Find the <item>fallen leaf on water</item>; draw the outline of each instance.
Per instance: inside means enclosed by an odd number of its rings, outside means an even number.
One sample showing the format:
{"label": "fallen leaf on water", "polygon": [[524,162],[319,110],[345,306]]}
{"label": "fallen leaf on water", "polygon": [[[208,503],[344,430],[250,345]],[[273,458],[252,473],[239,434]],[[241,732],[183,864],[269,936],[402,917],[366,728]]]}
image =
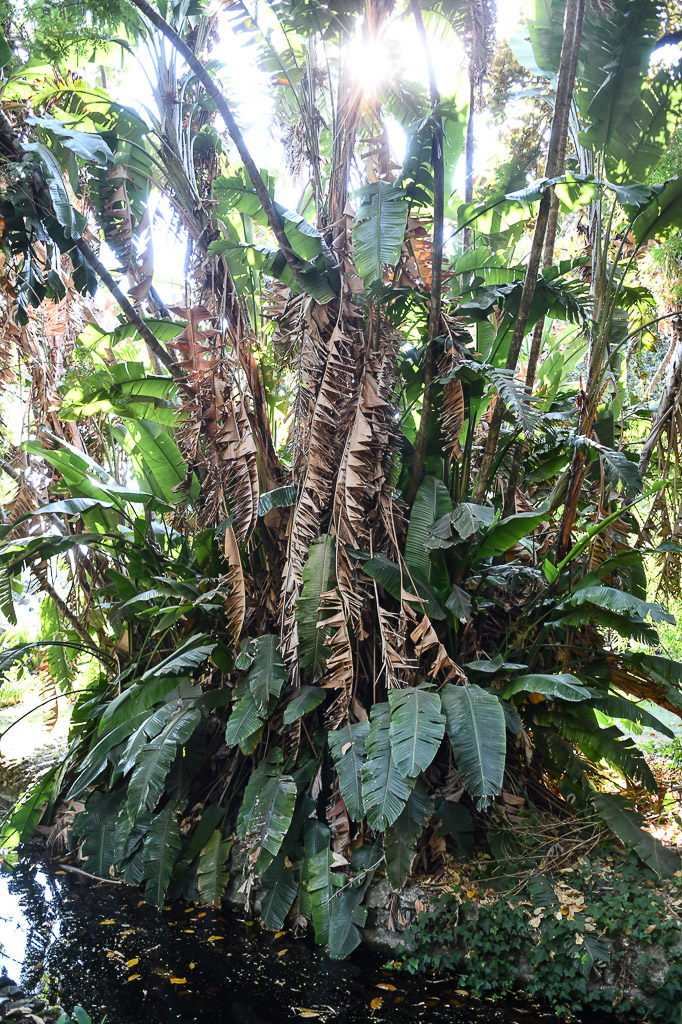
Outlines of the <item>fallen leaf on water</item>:
{"label": "fallen leaf on water", "polygon": [[146,901],[144,900],[140,900],[137,904],[138,907],[145,905]]}
{"label": "fallen leaf on water", "polygon": [[277,939],[281,937],[286,934],[286,930],[279,930],[281,931],[277,931],[274,935],[274,939]]}
{"label": "fallen leaf on water", "polygon": [[181,978],[173,976],[171,976],[169,980],[170,980],[171,984],[186,984],[186,978]]}
{"label": "fallen leaf on water", "polygon": [[65,875],[66,873],[66,872],[62,870],[59,870],[54,873],[57,875]]}
{"label": "fallen leaf on water", "polygon": [[315,1018],[319,1017],[319,1013],[316,1011],[308,1009],[303,1009],[299,1012],[299,1016],[305,1018]]}
{"label": "fallen leaf on water", "polygon": [[138,979],[142,976],[139,974],[131,974],[127,979],[128,982]]}
{"label": "fallen leaf on water", "polygon": [[285,948],[285,949],[280,950],[277,952],[277,956],[280,957],[284,955],[289,951]]}
{"label": "fallen leaf on water", "polygon": [[189,969],[194,969],[196,966],[197,965],[193,962],[190,962],[189,967]]}
{"label": "fallen leaf on water", "polygon": [[200,918],[204,918],[202,917],[206,916],[206,912],[204,911],[201,912],[197,914],[199,915],[196,915]]}
{"label": "fallen leaf on water", "polygon": [[106,954],[107,959],[108,958],[111,958],[117,956],[117,953],[112,951],[108,951]]}
{"label": "fallen leaf on water", "polygon": [[99,922],[100,925],[111,925],[116,923],[114,919],[109,919]]}
{"label": "fallen leaf on water", "polygon": [[373,1010],[379,1009],[383,1005],[383,1000],[381,997],[377,997],[370,1001],[370,1008]]}
{"label": "fallen leaf on water", "polygon": [[128,967],[132,967],[138,964],[139,962],[139,958],[135,957],[127,961],[127,965]]}
{"label": "fallen leaf on water", "polygon": [[121,932],[121,938],[129,935],[134,934],[134,929],[128,929]]}
{"label": "fallen leaf on water", "polygon": [[183,929],[184,933],[192,934],[196,933],[194,929]]}
{"label": "fallen leaf on water", "polygon": [[392,991],[397,991],[396,986],[388,983],[378,983],[375,987],[383,990]]}
{"label": "fallen leaf on water", "polygon": [[221,940],[225,937],[218,935],[213,935],[208,937],[207,941],[210,942]]}
{"label": "fallen leaf on water", "polygon": [[194,909],[194,907],[190,907],[185,910],[185,913],[192,913]]}

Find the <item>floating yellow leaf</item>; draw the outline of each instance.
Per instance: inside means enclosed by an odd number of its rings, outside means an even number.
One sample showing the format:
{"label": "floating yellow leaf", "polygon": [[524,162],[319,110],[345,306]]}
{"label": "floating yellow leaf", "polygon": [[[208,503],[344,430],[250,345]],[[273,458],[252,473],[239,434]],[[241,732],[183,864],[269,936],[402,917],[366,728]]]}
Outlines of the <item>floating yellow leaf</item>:
{"label": "floating yellow leaf", "polygon": [[396,986],[388,983],[378,983],[375,987],[383,990],[392,991],[397,991]]}
{"label": "floating yellow leaf", "polygon": [[146,901],[144,900],[140,900],[139,902],[138,900],[137,906],[139,907],[146,904]]}
{"label": "floating yellow leaf", "polygon": [[299,1016],[305,1018],[315,1018],[319,1017],[319,1012],[309,1009],[301,1009],[299,1012]]}
{"label": "floating yellow leaf", "polygon": [[207,941],[210,942],[221,940],[225,937],[218,935],[213,935],[208,937]]}
{"label": "floating yellow leaf", "polygon": [[192,929],[184,929],[183,931],[186,933],[190,934],[194,934],[196,930]]}
{"label": "floating yellow leaf", "polygon": [[202,918],[206,916],[206,912],[204,911],[198,913],[197,917]]}
{"label": "floating yellow leaf", "polygon": [[284,955],[289,951],[285,948],[285,949],[280,950],[277,952],[277,956],[280,957]]}
{"label": "floating yellow leaf", "polygon": [[127,981],[130,982],[138,979],[142,976],[139,974],[133,974],[128,977]]}
{"label": "floating yellow leaf", "polygon": [[111,925],[116,923],[114,919],[109,919],[99,922],[100,925]]}
{"label": "floating yellow leaf", "polygon": [[286,930],[279,930],[281,931],[277,931],[274,935],[274,940],[278,939],[286,934]]}
{"label": "floating yellow leaf", "polygon": [[370,1001],[370,1007],[372,1010],[376,1010],[380,1008],[383,1004],[383,1000],[380,996],[375,998]]}
{"label": "floating yellow leaf", "polygon": [[185,910],[185,913],[192,913],[194,909],[194,907],[190,907]]}
{"label": "floating yellow leaf", "polygon": [[138,964],[139,962],[139,958],[135,957],[127,961],[127,967],[132,967]]}
{"label": "floating yellow leaf", "polygon": [[171,984],[186,984],[186,978],[182,978],[173,976],[171,976],[169,980],[170,980]]}
{"label": "floating yellow leaf", "polygon": [[189,967],[189,969],[194,969],[196,965],[194,962],[190,962]]}

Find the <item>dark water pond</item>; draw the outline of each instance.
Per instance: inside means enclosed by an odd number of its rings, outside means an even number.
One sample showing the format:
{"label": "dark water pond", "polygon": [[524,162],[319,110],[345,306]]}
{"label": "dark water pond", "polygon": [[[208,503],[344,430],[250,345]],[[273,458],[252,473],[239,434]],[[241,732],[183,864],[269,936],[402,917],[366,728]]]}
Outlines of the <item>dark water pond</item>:
{"label": "dark water pond", "polygon": [[305,940],[294,940],[287,934],[273,935],[241,917],[181,903],[159,911],[143,902],[139,889],[97,883],[35,864],[21,864],[12,871],[0,865],[0,968],[29,990],[41,989],[45,998],[69,1009],[80,1002],[98,1024],[106,1013],[107,1024],[162,1024],[219,1021],[225,1024],[268,1024],[305,1019],[346,1024],[373,1021],[481,1024],[553,1022],[555,1018],[532,1008],[474,1002],[448,982],[416,978],[384,969],[385,960],[361,950],[344,962],[335,962]]}

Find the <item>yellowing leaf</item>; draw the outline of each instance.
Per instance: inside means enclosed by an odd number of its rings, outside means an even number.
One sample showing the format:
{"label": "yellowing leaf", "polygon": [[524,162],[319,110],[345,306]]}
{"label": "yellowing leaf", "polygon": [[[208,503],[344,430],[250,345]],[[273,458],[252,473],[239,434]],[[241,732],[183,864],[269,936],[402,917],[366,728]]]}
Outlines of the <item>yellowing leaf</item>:
{"label": "yellowing leaf", "polygon": [[289,951],[286,949],[282,949],[277,952],[277,956],[280,957],[286,954]]}
{"label": "yellowing leaf", "polygon": [[370,1001],[370,1008],[373,1010],[379,1009],[383,1005],[383,1000],[380,996],[375,998]]}
{"label": "yellowing leaf", "polygon": [[133,974],[128,977],[127,981],[130,982],[138,979],[142,976],[139,974]]}
{"label": "yellowing leaf", "polygon": [[195,969],[196,965],[194,962],[190,962],[189,967],[189,969]]}
{"label": "yellowing leaf", "polygon": [[174,976],[171,976],[169,980],[170,980],[171,984],[186,984],[186,978],[182,978]]}
{"label": "yellowing leaf", "polygon": [[468,898],[472,899],[475,895],[475,891],[473,890],[467,890],[466,894]]}
{"label": "yellowing leaf", "polygon": [[139,962],[139,958],[135,957],[127,961],[127,967],[132,967],[138,964]]}
{"label": "yellowing leaf", "polygon": [[397,991],[396,986],[388,983],[378,983],[375,987],[383,990],[392,991]]}
{"label": "yellowing leaf", "polygon": [[99,922],[100,925],[112,925],[116,923],[114,919],[109,919]]}
{"label": "yellowing leaf", "polygon": [[275,940],[285,935],[287,931],[283,930],[280,930],[274,934],[274,938]]}
{"label": "yellowing leaf", "polygon": [[218,935],[213,935],[208,937],[207,941],[210,942],[221,940],[225,937]]}

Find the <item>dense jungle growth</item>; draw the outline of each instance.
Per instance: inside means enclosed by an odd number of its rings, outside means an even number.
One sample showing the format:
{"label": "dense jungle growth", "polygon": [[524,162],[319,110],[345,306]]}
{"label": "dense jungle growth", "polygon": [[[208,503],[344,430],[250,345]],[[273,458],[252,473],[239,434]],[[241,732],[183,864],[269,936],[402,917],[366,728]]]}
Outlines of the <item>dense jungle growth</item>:
{"label": "dense jungle growth", "polygon": [[[682,664],[666,656],[657,631],[679,594],[682,549],[680,243],[680,8],[662,0],[537,0],[519,34],[500,42],[493,0],[223,0],[109,0],[99,3],[26,1],[2,6],[0,109],[2,474],[5,500],[0,553],[0,607],[10,625],[0,668],[38,658],[48,698],[74,700],[69,751],[1,826],[5,849],[49,825],[52,849],[81,845],[86,870],[144,884],[151,902],[180,896],[220,903],[232,843],[248,847],[246,891],[260,884],[265,925],[307,927],[340,958],[359,943],[365,891],[378,871],[399,891],[415,864],[435,874],[475,848],[512,860],[520,822],[550,860],[589,834],[608,829],[661,876],[679,870],[679,858],[640,825],[636,805],[657,783],[635,740],[639,725],[670,735],[654,706],[682,715]],[[255,81],[265,81],[287,164],[259,167],[227,76],[235,46],[249,53]],[[169,307],[152,244],[165,217],[184,252],[184,295]],[[41,593],[41,637],[26,643],[11,640],[24,592]],[[135,108],[116,101],[117,86],[133,67],[148,93]],[[484,134],[498,133],[500,158],[484,172],[475,154]],[[379,73],[381,47],[392,57],[370,88],[357,77],[357,61]]]}

